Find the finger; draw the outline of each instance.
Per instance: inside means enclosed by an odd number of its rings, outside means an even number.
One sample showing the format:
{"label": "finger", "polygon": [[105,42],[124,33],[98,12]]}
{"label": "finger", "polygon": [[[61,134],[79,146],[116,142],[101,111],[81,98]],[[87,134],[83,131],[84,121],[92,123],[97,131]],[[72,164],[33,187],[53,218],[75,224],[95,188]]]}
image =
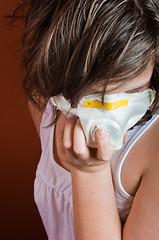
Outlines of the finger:
{"label": "finger", "polygon": [[78,120],[75,125],[73,137],[73,149],[76,155],[79,158],[84,160],[89,159],[90,155],[89,148],[87,146],[85,135],[81,125],[80,121]]}
{"label": "finger", "polygon": [[[72,160],[76,158],[76,155],[72,153],[74,152],[67,149],[68,148],[68,139],[70,139],[71,133],[69,131],[70,127],[71,126],[69,125],[73,123],[73,119],[71,119],[67,120],[66,116],[62,113],[61,113],[56,123],[55,128],[55,136],[54,140],[55,140],[56,149],[54,149],[54,153],[57,148],[57,154],[60,159],[61,160],[66,163],[69,164]],[[67,141],[65,140],[63,139],[67,137]],[[70,121],[71,121],[71,123],[67,123]],[[67,145],[66,144],[65,142],[67,142]],[[68,132],[69,134],[66,133]],[[64,146],[65,144],[65,148]],[[63,143],[64,142],[64,145]]]}
{"label": "finger", "polygon": [[55,153],[56,151],[58,156],[63,158],[65,155],[65,151],[62,143],[63,141],[64,128],[65,124],[66,117],[65,116],[62,112],[59,111],[58,116],[58,118],[56,122],[54,132],[55,132],[54,137],[54,142],[53,147]]}
{"label": "finger", "polygon": [[97,156],[99,160],[105,161],[109,161],[113,155],[115,151],[111,150],[111,147],[108,133],[107,133],[106,129],[100,129],[100,128],[96,130],[96,137],[98,149],[97,152]]}
{"label": "finger", "polygon": [[64,132],[64,128],[66,120],[66,117],[62,112],[58,111],[58,118],[55,125],[57,129],[57,134],[58,132],[57,136],[60,141],[63,137]]}
{"label": "finger", "polygon": [[72,150],[73,146],[73,135],[74,127],[76,123],[77,117],[70,117],[72,118],[67,118],[65,124],[64,132],[63,137],[63,145],[65,149],[65,151],[69,151]]}

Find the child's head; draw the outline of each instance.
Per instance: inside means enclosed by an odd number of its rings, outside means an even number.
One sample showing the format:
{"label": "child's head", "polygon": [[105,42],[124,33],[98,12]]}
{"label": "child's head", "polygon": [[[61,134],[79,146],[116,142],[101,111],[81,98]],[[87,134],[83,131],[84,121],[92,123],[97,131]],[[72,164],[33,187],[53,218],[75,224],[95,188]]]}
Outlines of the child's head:
{"label": "child's head", "polygon": [[92,92],[93,86],[100,86],[101,94],[105,92],[107,85],[116,84],[125,84],[141,75],[150,66],[154,66],[151,83],[157,92],[156,96],[155,107],[159,101],[159,9],[158,0],[73,0],[29,0],[29,9],[26,20],[26,31],[24,37],[24,48],[25,46],[24,58],[28,73],[23,85],[29,99],[39,107],[38,101],[34,95],[38,94],[47,100],[52,96],[62,94],[75,106],[81,97]]}

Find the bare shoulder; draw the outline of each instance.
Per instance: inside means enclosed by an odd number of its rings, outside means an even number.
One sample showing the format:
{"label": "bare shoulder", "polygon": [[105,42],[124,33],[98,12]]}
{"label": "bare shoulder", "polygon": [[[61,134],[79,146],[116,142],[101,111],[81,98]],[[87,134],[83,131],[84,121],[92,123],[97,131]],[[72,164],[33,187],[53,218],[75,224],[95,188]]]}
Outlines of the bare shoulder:
{"label": "bare shoulder", "polygon": [[[158,148],[159,140],[159,119],[157,119],[151,127],[149,131],[143,137],[143,144],[145,144],[145,148],[144,161],[145,165],[140,184],[135,196],[129,215],[125,224],[123,232],[123,239],[130,240],[150,240],[148,239],[154,240],[158,239],[159,233],[159,220],[158,222],[159,216],[159,189],[158,185],[159,181],[159,146]],[[144,145],[142,146],[144,149]]]}
{"label": "bare shoulder", "polygon": [[143,147],[142,145],[143,149],[145,144],[145,147],[146,159],[147,165],[145,163],[145,171],[149,169],[152,165],[157,164],[156,168],[158,166],[159,158],[159,116],[158,118],[152,125],[149,130],[149,131],[146,132],[144,137],[143,138]]}
{"label": "bare shoulder", "polygon": [[124,188],[129,194],[134,196],[136,193],[140,185],[140,181],[144,173],[145,172],[150,171],[151,168],[155,166],[158,168],[159,156],[159,118],[155,120],[155,121],[147,131],[143,134],[132,148],[129,153],[124,162],[121,173],[121,178],[122,184]]}

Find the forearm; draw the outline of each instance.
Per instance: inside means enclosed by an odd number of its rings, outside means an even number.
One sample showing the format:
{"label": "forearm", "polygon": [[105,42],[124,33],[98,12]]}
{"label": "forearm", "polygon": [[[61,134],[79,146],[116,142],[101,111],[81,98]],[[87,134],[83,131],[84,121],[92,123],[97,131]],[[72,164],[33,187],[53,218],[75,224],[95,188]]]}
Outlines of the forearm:
{"label": "forearm", "polygon": [[76,240],[105,240],[109,239],[114,240],[121,240],[121,224],[116,204],[112,180],[110,167],[109,162],[105,169],[101,171],[93,173],[83,172],[79,170],[73,169],[71,170],[72,182],[73,199],[74,219],[74,223]]}

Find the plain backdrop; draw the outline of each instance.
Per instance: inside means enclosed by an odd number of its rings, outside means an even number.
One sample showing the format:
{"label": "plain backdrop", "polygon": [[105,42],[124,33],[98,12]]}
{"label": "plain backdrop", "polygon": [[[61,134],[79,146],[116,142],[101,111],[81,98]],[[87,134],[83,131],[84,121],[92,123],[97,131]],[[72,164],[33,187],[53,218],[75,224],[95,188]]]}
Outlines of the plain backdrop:
{"label": "plain backdrop", "polygon": [[21,64],[20,46],[18,42],[22,33],[23,26],[11,28],[5,25],[7,22],[3,15],[11,14],[15,7],[16,0],[0,0],[0,209],[0,239],[5,240],[43,240],[47,239],[45,231],[36,206],[34,202],[33,191],[33,187],[36,168],[41,155],[40,141],[38,137],[27,106],[27,100],[24,92],[22,88],[22,83],[24,75]]}

